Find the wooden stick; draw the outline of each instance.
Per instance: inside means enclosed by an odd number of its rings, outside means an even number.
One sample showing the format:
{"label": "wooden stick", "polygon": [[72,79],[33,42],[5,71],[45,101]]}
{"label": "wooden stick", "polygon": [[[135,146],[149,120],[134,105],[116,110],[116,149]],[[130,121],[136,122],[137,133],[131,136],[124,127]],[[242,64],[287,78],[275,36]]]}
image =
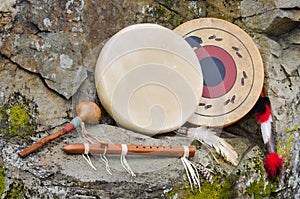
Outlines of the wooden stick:
{"label": "wooden stick", "polygon": [[70,132],[75,129],[74,124],[70,123],[68,123],[64,128],[57,131],[44,138],[40,140],[28,147],[19,152],[18,151],[18,155],[22,158],[24,158],[30,154],[38,150],[44,146],[46,144],[57,138]]}
{"label": "wooden stick", "polygon": [[[131,145],[127,145],[128,150],[127,154],[130,155],[139,155],[160,156],[169,156],[182,157],[184,154],[184,150],[183,146],[151,146]],[[89,154],[103,154],[106,150],[106,154],[121,154],[122,152],[122,145],[120,144],[105,144],[101,143],[99,144],[89,144]],[[85,150],[85,147],[83,143],[78,143],[74,144],[71,144],[67,145],[62,148],[63,151],[69,154],[84,154]],[[193,146],[189,146],[189,157],[193,157],[195,153],[195,147]],[[105,148],[106,145],[106,149]]]}

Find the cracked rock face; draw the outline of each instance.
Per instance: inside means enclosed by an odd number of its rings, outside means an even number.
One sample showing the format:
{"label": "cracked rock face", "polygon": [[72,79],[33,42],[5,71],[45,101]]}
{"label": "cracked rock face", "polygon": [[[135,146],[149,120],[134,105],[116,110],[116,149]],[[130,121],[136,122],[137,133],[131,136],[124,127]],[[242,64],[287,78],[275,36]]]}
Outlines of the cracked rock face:
{"label": "cracked rock face", "polygon": [[243,0],[240,5],[242,15],[245,25],[249,28],[257,32],[264,33],[277,36],[285,33],[295,28],[299,25],[300,16],[300,12],[298,8],[300,7],[299,2],[293,1],[279,1],[271,0],[267,1],[263,1]]}
{"label": "cracked rock face", "polygon": [[[180,164],[171,165],[158,172],[143,173],[135,180],[121,172],[117,160],[113,164],[117,174],[112,178],[103,170],[95,176],[80,156],[69,156],[61,152],[60,147],[67,143],[79,141],[78,134],[59,139],[38,153],[25,160],[19,159],[15,152],[22,148],[58,129],[75,116],[74,107],[77,102],[88,100],[100,103],[97,97],[94,81],[94,67],[100,51],[109,38],[124,27],[138,23],[156,23],[171,29],[186,21],[201,17],[215,17],[224,19],[238,25],[250,35],[258,47],[263,59],[265,70],[265,82],[264,91],[271,101],[274,127],[278,142],[277,147],[279,151],[285,158],[285,167],[277,196],[283,198],[300,198],[299,154],[300,86],[300,5],[298,0],[242,0],[234,1],[216,0],[184,1],[136,0],[112,1],[72,0],[65,1],[53,0],[40,1],[34,0],[25,1],[0,0],[0,108],[4,109],[9,101],[10,96],[18,92],[34,103],[38,110],[36,131],[28,137],[8,139],[2,136],[0,144],[2,160],[7,184],[4,195],[8,197],[15,187],[26,187],[20,193],[21,197],[40,197],[46,194],[50,197],[64,197],[66,193],[71,198],[81,198],[140,197],[145,198],[162,197],[164,193],[173,189],[179,183],[183,184],[182,175],[183,171]],[[260,130],[253,118],[253,112],[231,127],[237,131],[241,125],[253,134],[247,136],[260,152],[265,150],[259,135]],[[139,142],[145,138],[128,138],[123,130],[107,126],[106,130],[116,133],[114,142]],[[240,176],[236,186],[248,196],[246,191],[250,183],[262,178],[261,173],[254,173],[255,178]],[[228,164],[210,162],[214,166],[222,170],[235,172],[241,168],[229,169]],[[250,144],[243,138],[241,142],[244,146],[234,145],[240,156],[246,149],[245,145]],[[103,115],[101,123],[115,124],[102,108]],[[254,150],[246,158],[258,157],[262,162],[262,156]],[[164,142],[150,137],[145,143],[161,143]],[[104,163],[97,159],[96,164],[100,167]],[[133,167],[138,168],[137,161],[132,161]],[[1,118],[0,123],[4,122],[5,118]],[[174,141],[173,145],[182,143]],[[134,183],[134,188],[129,184]],[[158,160],[157,164],[163,163]]]}
{"label": "cracked rock face", "polygon": [[0,104],[3,105],[7,102],[8,98],[12,93],[19,92],[28,99],[32,99],[36,105],[39,113],[37,117],[37,131],[41,131],[50,129],[67,121],[66,118],[71,108],[71,104],[66,100],[62,98],[58,98],[57,95],[50,90],[44,85],[43,81],[34,74],[28,72],[7,60],[3,59],[0,62],[1,65],[0,72],[1,77],[4,77],[0,83],[1,88],[6,88],[1,91],[2,97],[0,100]]}
{"label": "cracked rock face", "polygon": [[[39,33],[37,34],[27,34],[17,35],[13,38],[8,39],[2,50],[3,55],[8,57],[12,62],[25,69],[31,72],[40,74],[50,88],[54,90],[68,99],[75,93],[81,84],[87,77],[87,73],[81,62],[81,41],[73,41],[77,39],[71,35],[63,33]],[[12,50],[10,44],[14,44],[13,48]]]}

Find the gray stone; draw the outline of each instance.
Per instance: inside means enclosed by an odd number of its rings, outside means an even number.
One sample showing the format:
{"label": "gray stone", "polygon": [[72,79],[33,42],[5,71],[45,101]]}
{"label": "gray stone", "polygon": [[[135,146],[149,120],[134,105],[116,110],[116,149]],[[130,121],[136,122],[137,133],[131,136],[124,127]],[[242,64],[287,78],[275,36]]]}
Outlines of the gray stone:
{"label": "gray stone", "polygon": [[[299,103],[300,87],[300,82],[299,77],[289,77],[291,78],[280,81],[273,80],[269,80],[269,91],[268,93],[271,100],[272,108],[272,115],[276,118],[274,121],[276,127],[276,131],[281,133],[278,134],[280,135],[288,129],[293,125],[295,125],[295,121],[299,121],[300,117],[298,110],[300,105]],[[290,111],[294,109],[296,111]]]}
{"label": "gray stone", "polygon": [[263,35],[256,35],[255,39],[255,43],[256,42],[263,60],[264,67],[265,71],[265,74],[266,78],[273,79],[281,80],[286,78],[286,76],[280,64],[280,59],[282,52],[281,46],[275,41]]}
{"label": "gray stone", "polygon": [[32,0],[27,3],[26,2],[18,5],[18,9],[24,14],[27,20],[37,26],[40,31],[45,32],[52,32],[63,31],[75,33],[80,33],[83,31],[82,26],[82,14],[84,6],[85,1],[71,1],[73,0],[67,1],[36,1]]}
{"label": "gray stone", "polygon": [[297,71],[300,66],[299,59],[300,61],[300,46],[298,45],[293,45],[288,48],[283,50],[283,52],[281,60],[281,64],[286,72],[288,76],[298,76]]}
{"label": "gray stone", "polygon": [[276,7],[281,8],[300,8],[300,2],[296,0],[274,0],[274,1],[276,5]]}
{"label": "gray stone", "polygon": [[[291,81],[290,89],[293,94],[293,95],[291,94],[289,99],[291,99],[288,102],[292,103],[292,101],[296,101],[295,102],[299,100],[298,96],[300,95],[300,78],[297,76],[293,76],[295,77],[290,77],[290,83]],[[296,114],[299,111],[295,111]]]}
{"label": "gray stone", "polygon": [[284,50],[285,49],[287,48],[291,45],[300,45],[300,29],[298,28],[296,28],[291,31],[287,33],[282,35],[279,39],[280,44]]}
{"label": "gray stone", "polygon": [[2,0],[0,4],[0,31],[8,31],[11,27],[12,29],[13,23],[14,22],[17,12],[17,11],[14,7],[16,3],[16,0]]}
{"label": "gray stone", "polygon": [[[40,73],[49,87],[68,99],[75,93],[81,84],[87,78],[86,70],[82,63],[83,58],[82,51],[82,44],[84,40],[84,36],[79,32],[82,32],[81,18],[84,2],[77,2],[71,1],[64,3],[57,1],[44,3],[36,1],[24,2],[17,4],[17,10],[23,14],[23,18],[21,17],[17,24],[23,26],[29,23],[31,31],[27,34],[22,31],[13,37],[9,37],[4,43],[1,53],[8,57],[14,62],[25,69],[35,73]],[[22,21],[25,17],[27,21]],[[59,19],[64,18],[64,20]]]}
{"label": "gray stone", "polygon": [[287,32],[296,27],[299,25],[300,15],[300,11],[298,10],[286,10],[275,9],[268,11],[264,12],[261,14],[259,14],[244,18],[243,21],[247,27],[257,32],[268,33],[266,34],[275,35],[280,35]]}
{"label": "gray stone", "polygon": [[85,53],[85,57],[83,57],[83,64],[88,71],[90,72],[94,72],[94,67],[96,66],[97,60],[101,51],[102,48],[108,40],[108,39],[98,44],[98,45],[91,49],[87,49]]}
{"label": "gray stone", "polygon": [[275,9],[275,5],[274,2],[270,1],[254,0],[242,0],[240,4],[241,16],[244,17],[252,17],[256,15],[259,15],[271,10]]}
{"label": "gray stone", "polygon": [[242,17],[250,17],[256,15],[262,14],[269,11],[277,9],[286,9],[290,8],[291,9],[295,8],[300,7],[300,5],[299,1],[291,0],[270,0],[266,1],[262,0],[242,0],[240,4],[241,14]]}
{"label": "gray stone", "polygon": [[[10,39],[13,39],[14,49],[12,53],[6,54],[10,50],[2,49],[2,53],[10,58],[15,63],[27,70],[35,73],[39,73],[44,78],[47,85],[51,88],[67,98],[68,99],[75,93],[81,84],[87,77],[86,69],[82,66],[80,53],[81,45],[81,41],[74,42],[72,36],[64,33],[42,33],[38,35],[21,35]],[[8,45],[13,42],[7,41]]]}
{"label": "gray stone", "polygon": [[[279,42],[281,46],[282,52],[280,56],[274,60],[269,59],[266,66],[268,74],[272,75],[267,79],[266,83],[269,87],[268,93],[272,101],[272,112],[276,120],[274,121],[276,128],[277,132],[285,132],[291,125],[295,125],[293,121],[299,121],[299,114],[297,113],[299,109],[299,91],[299,73],[298,73],[300,54],[300,50],[298,45],[296,45],[298,36],[299,29],[294,29],[294,30],[281,36],[279,39]],[[278,77],[279,71],[281,75]],[[269,68],[269,63],[272,68]],[[281,136],[285,139],[285,136]]]}
{"label": "gray stone", "polygon": [[15,92],[19,92],[25,96],[29,99],[33,99],[33,102],[38,106],[37,125],[37,131],[47,130],[63,123],[67,121],[65,118],[69,116],[70,112],[71,106],[70,102],[58,96],[52,91],[47,88],[42,80],[35,75],[17,67],[16,65],[4,59],[0,64],[0,72],[2,79],[0,83],[0,92],[3,94],[1,104],[4,105],[7,101],[10,94]]}
{"label": "gray stone", "polygon": [[85,101],[89,101],[94,102],[98,100],[97,94],[96,91],[94,76],[92,75],[90,75],[82,84],[78,90],[78,92],[74,95],[72,99],[73,107],[74,107],[80,102]]}

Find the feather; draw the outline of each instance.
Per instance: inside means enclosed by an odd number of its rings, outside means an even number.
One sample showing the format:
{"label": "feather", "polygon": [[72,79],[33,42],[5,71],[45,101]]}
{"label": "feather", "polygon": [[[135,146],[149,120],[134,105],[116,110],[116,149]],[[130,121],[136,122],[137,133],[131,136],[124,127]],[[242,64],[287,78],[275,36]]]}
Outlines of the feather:
{"label": "feather", "polygon": [[265,144],[266,144],[270,141],[272,133],[272,121],[271,116],[268,118],[270,119],[265,122],[261,123],[261,130],[262,136],[264,143]]}
{"label": "feather", "polygon": [[266,122],[267,121],[268,121],[271,116],[271,106],[270,101],[268,97],[260,97],[257,102],[256,105],[256,118],[259,124]]}
{"label": "feather", "polygon": [[267,144],[270,140],[272,132],[272,121],[271,108],[270,101],[268,97],[263,97],[261,96],[258,101],[256,105],[256,117],[257,121],[261,126],[261,131],[264,144]]}
{"label": "feather", "polygon": [[273,178],[280,173],[283,167],[283,158],[276,153],[274,152],[272,152],[268,154],[268,155],[264,160],[264,167],[266,170],[268,177],[272,179]]}
{"label": "feather", "polygon": [[211,174],[212,172],[213,174],[213,171],[203,166],[199,163],[194,163],[195,166],[197,170],[204,178],[204,179],[208,181],[212,184],[213,182],[213,178]]}
{"label": "feather", "polygon": [[200,183],[199,174],[197,169],[194,164],[187,159],[189,156],[189,148],[186,146],[184,146],[184,154],[181,158],[181,160],[185,169],[191,189],[192,190],[193,190],[193,186],[198,187],[200,192],[200,187],[201,187]]}
{"label": "feather", "polygon": [[238,163],[238,157],[237,153],[232,146],[228,143],[227,143],[225,139],[219,137],[216,132],[203,126],[196,128],[187,128],[183,127],[178,130],[177,131],[178,134],[184,135],[195,140],[197,140],[202,143],[204,143],[211,147],[215,149],[217,153],[224,157],[225,159],[226,160],[236,166]]}
{"label": "feather", "polygon": [[261,95],[256,104],[256,117],[257,121],[261,126],[261,131],[264,143],[268,146],[268,151],[269,153],[264,160],[264,167],[267,173],[268,177],[272,179],[280,173],[283,167],[283,158],[276,153],[276,148],[271,138],[272,134],[272,121],[271,108],[271,104],[269,98],[264,96],[262,92]]}

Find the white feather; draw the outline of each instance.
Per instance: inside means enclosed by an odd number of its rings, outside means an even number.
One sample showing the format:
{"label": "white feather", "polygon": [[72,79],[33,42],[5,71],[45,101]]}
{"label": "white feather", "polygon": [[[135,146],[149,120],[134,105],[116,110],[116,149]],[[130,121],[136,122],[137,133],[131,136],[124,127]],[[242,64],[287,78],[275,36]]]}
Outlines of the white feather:
{"label": "white feather", "polygon": [[217,133],[203,126],[196,128],[190,128],[188,129],[188,133],[185,132],[187,131],[183,128],[177,131],[179,134],[187,136],[193,139],[198,140],[203,143],[207,144],[208,146],[213,147],[216,151],[218,153],[221,155],[228,161],[234,165],[238,165],[238,157],[237,153],[234,149],[230,144],[226,142],[226,140],[217,136]]}
{"label": "white feather", "polygon": [[269,141],[271,137],[272,129],[272,117],[270,116],[268,120],[266,122],[262,123],[261,124],[261,129],[262,137],[265,145],[266,144],[269,142]]}

